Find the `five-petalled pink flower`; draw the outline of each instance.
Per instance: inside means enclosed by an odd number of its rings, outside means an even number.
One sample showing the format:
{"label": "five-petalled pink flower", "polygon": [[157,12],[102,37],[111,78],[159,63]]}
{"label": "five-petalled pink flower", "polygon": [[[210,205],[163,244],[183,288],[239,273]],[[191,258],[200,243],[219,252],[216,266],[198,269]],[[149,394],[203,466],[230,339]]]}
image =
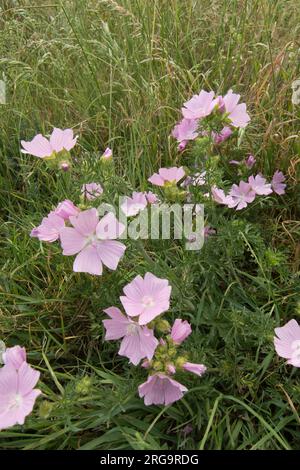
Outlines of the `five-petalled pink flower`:
{"label": "five-petalled pink flower", "polygon": [[100,220],[96,209],[92,208],[81,212],[76,216],[72,216],[68,219],[73,227],[64,227],[60,232],[60,238],[63,251],[63,255],[70,256],[77,255],[74,261],[73,268],[74,272],[84,272],[96,275],[101,275],[103,270],[103,264],[112,270],[116,269],[120,260],[124,253],[126,248],[124,244],[116,240],[122,234],[125,229],[124,225],[118,221],[113,213],[108,213]]}

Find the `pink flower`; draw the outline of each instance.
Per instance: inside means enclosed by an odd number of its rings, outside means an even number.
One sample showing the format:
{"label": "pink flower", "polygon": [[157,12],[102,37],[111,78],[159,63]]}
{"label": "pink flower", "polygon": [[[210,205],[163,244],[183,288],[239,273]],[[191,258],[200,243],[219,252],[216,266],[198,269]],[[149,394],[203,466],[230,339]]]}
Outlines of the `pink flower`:
{"label": "pink flower", "polygon": [[235,127],[244,128],[246,127],[250,120],[250,118],[246,111],[246,103],[238,104],[240,95],[234,93],[230,89],[227,94],[223,98],[223,104],[225,108],[226,113],[228,113],[228,117],[231,122],[231,125]]}
{"label": "pink flower", "polygon": [[288,359],[287,363],[296,367],[300,367],[300,327],[296,320],[292,319],[282,327],[275,328],[275,333],[278,337],[274,337],[274,343],[277,354],[283,358]]}
{"label": "pink flower", "polygon": [[11,348],[7,348],[3,354],[2,353],[2,358],[5,365],[9,365],[15,368],[15,369],[19,369],[23,363],[24,362],[26,361],[26,351],[24,347],[21,347],[17,345]]}
{"label": "pink flower", "polygon": [[160,279],[148,271],[143,278],[139,275],[134,278],[129,284],[124,287],[123,291],[125,295],[120,297],[120,299],[126,311],[127,315],[134,317],[138,316],[139,317],[138,321],[140,325],[145,325],[162,313],[169,309],[170,301],[171,287],[166,279]]}
{"label": "pink flower", "polygon": [[248,203],[250,203],[254,201],[255,197],[255,192],[254,192],[249,184],[243,181],[240,181],[239,185],[234,184],[231,189],[229,195],[232,199],[232,201],[227,205],[231,208],[236,207],[236,210],[240,210],[246,207],[247,207]]}
{"label": "pink flower", "polygon": [[101,157],[103,159],[108,160],[112,158],[112,150],[108,147],[107,147]]}
{"label": "pink flower", "polygon": [[179,319],[176,319],[172,327],[171,333],[171,337],[174,343],[178,345],[182,343],[192,332],[192,330],[191,326],[187,321]]}
{"label": "pink flower", "polygon": [[184,118],[176,125],[172,131],[171,135],[175,138],[176,138],[179,143],[182,144],[179,150],[183,150],[183,149],[186,145],[187,141],[193,140],[197,138],[199,134],[197,131],[198,127],[198,121],[193,119],[186,119]]}
{"label": "pink flower", "polygon": [[70,256],[77,254],[73,266],[74,272],[85,272],[90,274],[101,275],[103,270],[103,264],[110,269],[115,270],[126,249],[125,245],[114,240],[123,233],[125,226],[117,221],[113,213],[108,213],[99,221],[98,211],[93,208],[81,212],[76,216],[71,216],[69,220],[73,227],[66,227],[61,230],[60,235],[61,243],[63,250],[63,255]]}
{"label": "pink flower", "polygon": [[271,185],[273,190],[276,194],[281,195],[285,194],[285,190],[286,184],[282,183],[285,181],[285,177],[283,173],[282,172],[277,170],[274,174],[273,179],[272,177]]}
{"label": "pink flower", "polygon": [[70,167],[70,163],[66,161],[61,162],[59,164],[59,168],[64,171],[66,172],[68,171]]}
{"label": "pink flower", "polygon": [[182,109],[182,113],[185,119],[200,119],[205,117],[209,115],[212,111],[214,107],[214,103],[213,100],[214,96],[214,92],[207,92],[202,89],[199,95],[195,95],[188,101],[184,103],[184,107]]}
{"label": "pink flower", "polygon": [[250,186],[252,191],[254,191],[255,194],[260,195],[268,195],[272,193],[272,191],[271,184],[267,184],[265,178],[258,174],[254,177],[255,176],[251,176],[248,178],[248,182]]}
{"label": "pink flower", "polygon": [[37,227],[32,230],[30,236],[38,238],[40,241],[44,241],[52,243],[53,242],[60,238],[60,234],[61,230],[65,227],[65,223],[63,218],[59,216],[52,211],[48,216],[42,219],[42,223]]}
{"label": "pink flower", "polygon": [[183,369],[190,372],[195,374],[199,376],[201,376],[205,373],[207,369],[205,365],[201,364],[196,364],[188,362],[187,362],[183,364]]}
{"label": "pink flower", "polygon": [[82,195],[88,200],[91,201],[102,195],[103,191],[103,189],[101,185],[97,183],[93,182],[92,183],[88,183],[83,185],[81,191]]}
{"label": "pink flower", "polygon": [[111,319],[103,320],[103,324],[106,330],[105,340],[115,340],[123,337],[119,351],[120,355],[129,358],[130,362],[136,365],[144,358],[151,360],[154,354],[154,352],[158,344],[158,340],[154,337],[153,330],[148,329],[147,326],[141,326],[124,315],[122,313],[117,307],[111,307],[103,311],[109,315]]}
{"label": "pink flower", "polygon": [[256,161],[255,157],[253,155],[249,155],[245,161],[244,161],[246,166],[250,169],[255,165]]}
{"label": "pink flower", "polygon": [[174,375],[176,373],[176,369],[174,365],[172,364],[168,364],[167,366],[167,370],[170,375]]}
{"label": "pink flower", "polygon": [[161,168],[158,173],[153,174],[148,180],[150,182],[155,185],[159,186],[163,186],[167,183],[175,184],[179,181],[185,176],[185,172],[183,168],[184,167],[176,168],[178,167],[174,167],[170,168]]}
{"label": "pink flower", "polygon": [[217,145],[221,144],[221,143],[229,138],[232,134],[232,130],[227,126],[225,126],[221,131],[222,132],[218,133],[212,132],[212,135],[214,143]]}
{"label": "pink flower", "polygon": [[136,215],[141,211],[147,207],[147,200],[146,195],[142,192],[133,192],[132,197],[126,197],[124,201],[121,205],[121,208],[123,212],[126,216],[132,216]]}
{"label": "pink flower", "polygon": [[39,379],[40,373],[36,371],[25,362],[23,362],[21,366],[17,369],[10,363],[0,369],[0,430],[8,428],[17,424],[24,424],[25,417],[30,414],[33,408],[36,398],[41,394],[40,390],[34,388]]}
{"label": "pink flower", "polygon": [[54,153],[58,153],[65,149],[65,150],[69,151],[76,145],[77,137],[74,138],[72,129],[67,129],[63,130],[56,128],[54,128],[49,140],[40,134],[35,136],[32,141],[27,142],[23,140],[21,142],[23,149],[20,151],[25,154],[30,154],[40,158],[44,158],[51,157]]}
{"label": "pink flower", "polygon": [[153,192],[149,191],[145,193],[146,198],[149,204],[155,204],[159,202],[159,199],[158,198]]}
{"label": "pink flower", "polygon": [[169,405],[182,398],[184,393],[187,391],[187,388],[178,382],[165,375],[161,373],[157,373],[149,376],[146,382],[142,384],[138,387],[139,395],[142,399],[143,396],[145,405]]}
{"label": "pink flower", "polygon": [[70,216],[76,216],[80,211],[80,209],[74,205],[72,201],[71,201],[67,199],[58,204],[57,208],[54,210],[54,214],[55,214],[65,220],[68,220]]}
{"label": "pink flower", "polygon": [[254,165],[256,162],[256,160],[254,156],[253,155],[249,155],[246,160],[240,161],[234,160],[230,160],[229,163],[233,165],[238,165],[245,164],[245,166],[249,169],[251,169]]}
{"label": "pink flower", "polygon": [[224,190],[221,189],[216,187],[217,186],[213,186],[211,189],[211,191],[212,197],[214,201],[220,204],[227,205],[228,205],[234,202],[230,196],[226,196]]}
{"label": "pink flower", "polygon": [[188,142],[189,141],[183,141],[179,143],[177,147],[178,151],[181,152],[184,150]]}

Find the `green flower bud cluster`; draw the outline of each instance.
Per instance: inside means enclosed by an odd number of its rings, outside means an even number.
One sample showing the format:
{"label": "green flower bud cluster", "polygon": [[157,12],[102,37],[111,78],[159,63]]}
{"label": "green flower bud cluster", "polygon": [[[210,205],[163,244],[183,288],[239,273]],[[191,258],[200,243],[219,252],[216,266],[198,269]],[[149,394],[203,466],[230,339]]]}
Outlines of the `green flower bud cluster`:
{"label": "green flower bud cluster", "polygon": [[177,346],[169,335],[166,339],[162,340],[156,349],[154,357],[149,363],[149,369],[152,370],[152,373],[162,373],[168,375],[173,374],[178,369],[182,369],[183,366],[188,360],[187,356],[178,354]]}

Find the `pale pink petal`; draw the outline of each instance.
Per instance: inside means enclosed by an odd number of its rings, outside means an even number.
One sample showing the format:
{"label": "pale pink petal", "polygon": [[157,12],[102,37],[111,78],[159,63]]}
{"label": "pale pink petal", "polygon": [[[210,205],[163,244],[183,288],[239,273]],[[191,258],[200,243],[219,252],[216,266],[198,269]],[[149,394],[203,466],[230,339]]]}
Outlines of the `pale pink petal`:
{"label": "pale pink petal", "polygon": [[24,361],[18,370],[18,391],[21,395],[25,395],[29,393],[30,393],[37,383],[40,377],[40,372],[37,371],[31,367],[25,362]]}
{"label": "pale pink petal", "polygon": [[174,380],[163,374],[156,374],[148,377],[147,381],[138,387],[139,395],[141,398],[144,397],[144,402],[147,406],[152,404],[156,405],[161,404],[168,405],[182,398],[183,395],[188,389],[178,382]]}
{"label": "pale pink petal", "polygon": [[225,106],[226,112],[229,113],[233,111],[239,102],[240,96],[239,94],[234,94],[232,90],[229,90],[225,96],[223,98],[223,102]]}
{"label": "pale pink petal", "polygon": [[188,362],[187,362],[183,365],[183,369],[190,372],[195,374],[199,376],[201,376],[205,373],[207,369],[205,365],[201,364],[196,364]]}
{"label": "pale pink petal", "polygon": [[49,242],[51,243],[55,241],[60,238],[60,231],[64,228],[65,224],[64,220],[53,212],[50,212],[47,217],[43,218],[42,223],[31,232],[31,236],[36,236],[39,240]]}
{"label": "pale pink petal", "polygon": [[202,89],[199,95],[195,95],[188,101],[184,103],[184,107],[181,109],[183,114],[184,118],[191,119],[197,119],[202,118],[209,115],[212,111],[214,106],[213,100],[214,96],[214,92],[207,92]]}
{"label": "pale pink petal", "polygon": [[228,116],[231,121],[231,124],[235,127],[245,128],[249,122],[250,121],[250,117],[246,111],[246,105],[247,104],[244,103],[237,105],[235,109]]}
{"label": "pale pink petal", "polygon": [[90,245],[85,248],[79,253],[77,255],[75,259],[73,264],[73,268],[74,272],[83,272],[88,273],[94,275],[101,275],[103,270],[102,263],[96,247]]}
{"label": "pale pink petal", "polygon": [[105,340],[114,340],[119,339],[125,336],[127,331],[127,327],[131,322],[117,307],[111,307],[103,311],[106,313],[112,318],[103,320],[103,324],[106,330]]}
{"label": "pale pink petal", "polygon": [[155,173],[150,178],[149,176],[148,181],[154,185],[159,186],[164,186],[164,179],[159,175]]}
{"label": "pale pink petal", "polygon": [[73,135],[73,130],[71,129],[67,129],[63,130],[56,128],[55,127],[50,137],[50,143],[52,147],[56,152],[60,152],[64,149],[68,151],[72,149],[75,145],[76,144],[77,136],[74,140]]}
{"label": "pale pink petal", "polygon": [[8,365],[12,365],[15,369],[18,369],[26,359],[26,351],[24,347],[21,347],[17,345],[11,348],[7,348],[3,354],[2,357],[4,364]]}
{"label": "pale pink petal", "polygon": [[154,336],[152,331],[145,327],[141,327],[136,324],[135,328],[132,333],[133,334],[127,333],[127,334],[122,341],[119,353],[121,355],[129,358],[131,362],[136,366],[143,358],[147,357],[147,359],[151,360],[154,354],[154,352],[158,344],[158,340]]}
{"label": "pale pink petal", "polygon": [[17,371],[14,366],[10,365],[12,364],[8,364],[1,368],[0,369],[0,396],[5,395],[11,391],[11,390],[16,391],[18,386],[18,375]]}
{"label": "pale pink petal", "polygon": [[95,233],[96,228],[99,221],[98,211],[94,208],[81,211],[77,216],[71,216],[69,220],[75,229],[84,236],[89,236]]}
{"label": "pale pink petal", "polygon": [[171,337],[174,342],[175,343],[179,345],[180,344],[192,333],[192,329],[190,324],[186,321],[184,321],[180,319],[176,319],[172,327],[171,333]]}
{"label": "pale pink petal", "polygon": [[64,219],[64,220],[68,220],[70,216],[77,216],[80,211],[80,209],[74,205],[72,201],[71,201],[67,199],[61,202],[60,202],[54,212],[56,215]]}
{"label": "pale pink petal", "polygon": [[120,260],[124,254],[126,247],[123,243],[113,240],[104,240],[102,241],[97,241],[96,246],[98,255],[102,262],[107,267],[112,270],[116,270]]}
{"label": "pale pink petal", "polygon": [[63,251],[63,255],[69,256],[80,252],[84,247],[86,243],[86,238],[78,231],[71,227],[64,227],[60,232],[60,240]]}
{"label": "pale pink petal", "polygon": [[45,137],[40,134],[39,134],[34,137],[32,141],[27,142],[23,140],[21,142],[23,149],[20,151],[23,153],[30,154],[37,157],[42,158],[48,157],[52,155],[53,151],[53,150],[49,142]]}

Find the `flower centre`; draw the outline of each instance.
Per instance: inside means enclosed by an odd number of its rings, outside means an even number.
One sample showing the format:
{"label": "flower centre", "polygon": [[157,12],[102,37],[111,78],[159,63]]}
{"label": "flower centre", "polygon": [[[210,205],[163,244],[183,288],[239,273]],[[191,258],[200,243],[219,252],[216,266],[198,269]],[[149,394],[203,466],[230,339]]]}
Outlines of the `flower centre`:
{"label": "flower centre", "polygon": [[97,242],[97,237],[95,233],[91,235],[86,238],[86,241],[85,246],[92,245],[96,240]]}
{"label": "flower centre", "polygon": [[135,323],[131,323],[127,326],[126,330],[126,334],[129,335],[133,335],[138,333],[139,325]]}
{"label": "flower centre", "polygon": [[9,410],[14,410],[18,409],[21,405],[22,401],[22,396],[18,394],[16,394],[12,396],[9,402],[8,407]]}
{"label": "flower centre", "polygon": [[142,299],[142,303],[144,307],[153,307],[155,303],[152,297],[150,296],[144,296]]}

